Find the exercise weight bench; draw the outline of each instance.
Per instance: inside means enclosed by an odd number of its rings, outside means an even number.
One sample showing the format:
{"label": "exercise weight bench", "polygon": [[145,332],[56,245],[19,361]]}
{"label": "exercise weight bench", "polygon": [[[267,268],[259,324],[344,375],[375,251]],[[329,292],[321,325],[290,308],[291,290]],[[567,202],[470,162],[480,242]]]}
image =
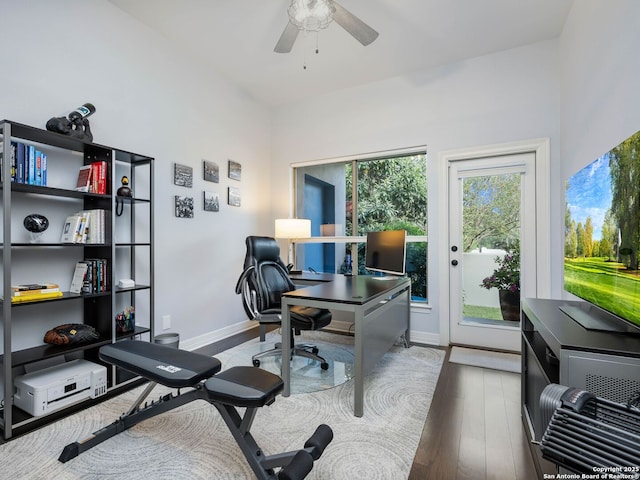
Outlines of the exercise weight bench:
{"label": "exercise weight bench", "polygon": [[[215,358],[162,345],[136,340],[128,340],[101,347],[99,353],[100,359],[145,378],[150,382],[128,411],[122,415],[113,423],[102,428],[84,439],[67,445],[58,459],[63,463],[140,422],[195,400],[204,400],[210,403],[218,410],[257,478],[261,480],[303,480],[313,468],[313,462],[319,458],[333,437],[332,429],[326,425],[320,425],[300,450],[265,456],[249,432],[258,409],[274,402],[276,397],[283,389],[283,382],[280,377],[264,370],[249,366],[233,367],[221,372],[221,362]],[[148,404],[141,405],[157,384],[177,389],[177,393],[169,393]],[[244,408],[244,415],[240,414],[238,408]]]}

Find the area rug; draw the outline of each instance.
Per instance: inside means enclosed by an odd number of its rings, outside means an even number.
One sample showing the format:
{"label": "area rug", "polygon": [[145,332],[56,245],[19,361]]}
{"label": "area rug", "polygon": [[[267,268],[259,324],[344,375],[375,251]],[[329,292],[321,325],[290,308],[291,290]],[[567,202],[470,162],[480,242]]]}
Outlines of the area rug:
{"label": "area rug", "polygon": [[[365,412],[362,418],[353,417],[353,380],[322,391],[280,397],[270,406],[259,409],[251,432],[267,455],[301,448],[318,424],[325,423],[333,428],[334,438],[307,478],[316,480],[401,479],[408,477],[444,357],[442,350],[412,346],[411,348],[393,347],[379,362],[365,381]],[[140,387],[0,446],[3,478],[38,480],[210,479],[235,480],[255,478],[239,448],[214,407],[203,401],[193,402],[143,422],[89,450],[63,465],[57,459],[65,445],[77,441],[113,421],[127,410],[140,391]],[[153,399],[168,391],[163,386],[151,393]]]}
{"label": "area rug", "polygon": [[517,354],[506,353],[454,346],[450,355],[449,362],[474,366],[517,373],[521,373],[521,356]]}

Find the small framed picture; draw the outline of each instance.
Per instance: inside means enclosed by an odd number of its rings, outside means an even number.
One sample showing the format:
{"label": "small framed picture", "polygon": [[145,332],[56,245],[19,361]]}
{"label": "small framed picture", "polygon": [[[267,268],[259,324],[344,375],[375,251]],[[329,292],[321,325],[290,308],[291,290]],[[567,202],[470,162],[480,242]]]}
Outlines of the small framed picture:
{"label": "small framed picture", "polygon": [[194,218],[194,201],[193,197],[181,196],[175,195],[175,216],[179,218]]}
{"label": "small framed picture", "polygon": [[217,163],[211,161],[203,160],[203,176],[204,180],[215,183],[219,183],[219,168]]}
{"label": "small framed picture", "polygon": [[193,184],[193,168],[188,166],[175,163],[174,166],[174,184],[180,186],[191,188]]}
{"label": "small framed picture", "polygon": [[220,207],[219,202],[219,193],[215,192],[204,191],[204,210],[211,212],[218,212]]}
{"label": "small framed picture", "polygon": [[239,188],[233,187],[228,187],[228,203],[229,205],[239,207],[241,204],[241,192]]}
{"label": "small framed picture", "polygon": [[228,177],[231,179],[239,181],[241,180],[241,176],[242,170],[241,164],[232,160],[228,160]]}

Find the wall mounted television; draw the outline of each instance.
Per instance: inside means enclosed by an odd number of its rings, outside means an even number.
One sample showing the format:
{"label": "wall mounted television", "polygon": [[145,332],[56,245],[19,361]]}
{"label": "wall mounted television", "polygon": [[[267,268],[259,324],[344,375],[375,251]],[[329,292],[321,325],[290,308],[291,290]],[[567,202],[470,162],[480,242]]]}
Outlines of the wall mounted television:
{"label": "wall mounted television", "polygon": [[563,305],[560,310],[587,329],[640,335],[640,131],[596,159],[569,178],[566,187],[565,239],[564,262],[564,290],[586,301]]}
{"label": "wall mounted television", "polygon": [[403,276],[405,272],[406,242],[406,230],[390,230],[388,231],[368,232],[367,236],[365,262],[365,268],[372,271],[386,273],[398,276]]}

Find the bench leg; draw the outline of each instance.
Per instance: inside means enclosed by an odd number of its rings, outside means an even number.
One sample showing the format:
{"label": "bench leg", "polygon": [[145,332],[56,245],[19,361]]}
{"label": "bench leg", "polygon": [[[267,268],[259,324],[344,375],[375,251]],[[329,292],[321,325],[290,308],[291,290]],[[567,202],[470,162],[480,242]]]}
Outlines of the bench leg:
{"label": "bench leg", "polygon": [[[305,448],[293,451],[270,455],[265,455],[251,434],[250,429],[257,412],[257,408],[247,408],[242,418],[235,407],[217,402],[211,402],[218,410],[249,464],[258,480],[276,480],[280,478],[304,479],[313,467],[313,461],[319,458],[327,445],[331,442],[333,435],[330,428],[325,425],[318,428],[314,434],[305,444]],[[285,478],[275,474],[273,468],[283,468],[280,473],[284,470],[288,470]]]}
{"label": "bench leg", "polygon": [[76,457],[81,453],[93,447],[143,421],[190,402],[199,399],[206,399],[206,393],[200,385],[195,389],[182,394],[174,395],[170,393],[161,397],[147,406],[139,410],[139,405],[156,385],[153,381],[143,392],[134,403],[128,412],[124,414],[113,423],[104,427],[85,438],[70,444],[65,447],[57,460],[63,463]]}

